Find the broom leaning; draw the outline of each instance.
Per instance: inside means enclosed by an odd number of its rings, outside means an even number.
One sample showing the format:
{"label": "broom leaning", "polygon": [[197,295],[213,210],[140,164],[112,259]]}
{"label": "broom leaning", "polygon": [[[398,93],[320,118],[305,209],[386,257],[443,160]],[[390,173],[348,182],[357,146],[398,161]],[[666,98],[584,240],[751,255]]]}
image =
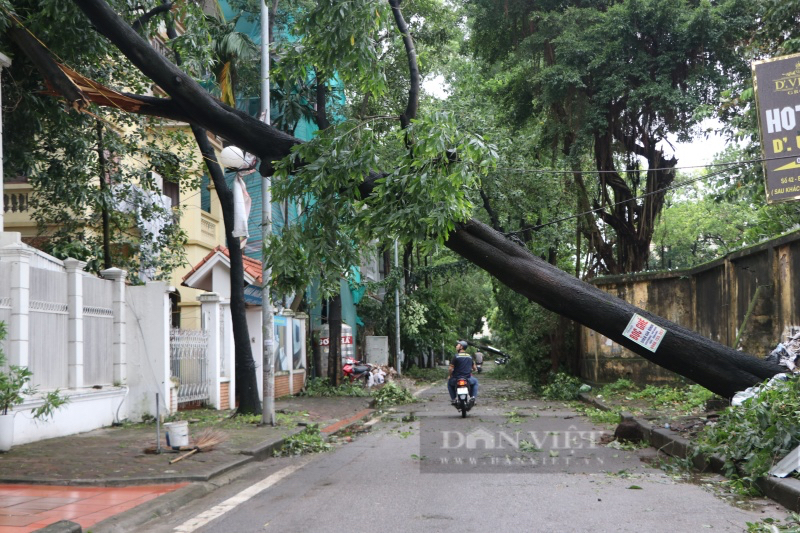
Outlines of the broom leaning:
{"label": "broom leaning", "polygon": [[178,457],[170,461],[169,464],[173,464],[198,452],[210,451],[212,449],[216,446],[227,440],[227,435],[221,431],[210,429],[205,429],[195,441],[194,449],[185,454]]}

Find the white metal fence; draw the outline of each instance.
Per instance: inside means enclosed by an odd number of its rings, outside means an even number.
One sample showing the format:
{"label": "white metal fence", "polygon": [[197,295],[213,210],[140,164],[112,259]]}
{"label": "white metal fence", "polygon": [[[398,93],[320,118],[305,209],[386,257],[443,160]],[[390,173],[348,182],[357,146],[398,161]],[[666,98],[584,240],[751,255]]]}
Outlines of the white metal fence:
{"label": "white metal fence", "polygon": [[124,285],[124,272],[113,269],[103,272],[119,279],[102,279],[82,271],[84,264],[74,260],[60,261],[42,252],[20,244],[2,250],[0,265],[0,320],[7,326],[8,334],[2,345],[9,363],[28,367],[33,373],[33,384],[46,390],[58,388],[76,388],[111,385],[115,382],[114,369],[116,353],[114,344],[115,316],[113,296],[115,283]]}
{"label": "white metal fence", "polygon": [[83,283],[83,331],[84,353],[84,382],[88,385],[105,385],[112,384],[114,380],[113,369],[113,358],[108,355],[112,353],[113,341],[113,321],[112,282],[90,276],[84,276]]}
{"label": "white metal fence", "polygon": [[207,365],[209,335],[206,331],[190,330],[184,330],[173,328],[170,333],[170,363],[171,375],[179,380],[178,393],[178,403],[209,400],[211,383]]}
{"label": "white metal fence", "polygon": [[29,368],[34,374],[36,383],[46,389],[64,387],[68,386],[68,334],[67,275],[62,268],[61,272],[30,267],[29,334],[30,341],[29,348]]}

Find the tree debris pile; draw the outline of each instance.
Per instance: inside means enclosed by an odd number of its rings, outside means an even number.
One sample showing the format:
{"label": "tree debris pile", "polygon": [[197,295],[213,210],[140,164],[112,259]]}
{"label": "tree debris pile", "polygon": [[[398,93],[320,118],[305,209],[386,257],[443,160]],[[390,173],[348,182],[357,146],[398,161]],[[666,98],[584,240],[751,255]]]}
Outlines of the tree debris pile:
{"label": "tree debris pile", "polygon": [[730,407],[720,415],[717,422],[708,426],[699,436],[697,450],[705,454],[718,454],[724,457],[726,475],[740,483],[743,489],[755,491],[755,480],[766,475],[774,465],[800,444],[800,421],[796,414],[800,409],[800,380],[794,374],[783,374],[781,378],[768,380],[738,406]]}
{"label": "tree debris pile", "polygon": [[797,358],[800,353],[800,326],[789,326],[784,334],[786,339],[783,343],[779,343],[775,349],[766,357],[766,361],[783,366],[792,372],[797,372]]}

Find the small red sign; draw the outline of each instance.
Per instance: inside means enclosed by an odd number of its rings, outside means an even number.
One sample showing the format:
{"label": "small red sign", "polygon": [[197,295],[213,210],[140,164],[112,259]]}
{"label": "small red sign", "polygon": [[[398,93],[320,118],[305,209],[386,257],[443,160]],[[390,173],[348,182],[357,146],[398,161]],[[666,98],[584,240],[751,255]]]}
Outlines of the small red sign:
{"label": "small red sign", "polygon": [[[341,344],[346,345],[353,345],[353,336],[351,335],[341,336]],[[320,338],[320,346],[330,346],[330,340],[327,336],[323,338]]]}
{"label": "small red sign", "polygon": [[645,318],[637,314],[634,314],[623,333],[623,335],[651,351],[655,352],[658,348],[666,332],[666,330],[654,324]]}

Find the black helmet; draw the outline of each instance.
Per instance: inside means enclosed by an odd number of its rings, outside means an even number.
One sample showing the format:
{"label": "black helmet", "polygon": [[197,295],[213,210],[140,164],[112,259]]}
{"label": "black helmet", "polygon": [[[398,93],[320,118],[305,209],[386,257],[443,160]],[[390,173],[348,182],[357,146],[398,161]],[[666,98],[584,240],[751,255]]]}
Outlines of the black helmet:
{"label": "black helmet", "polygon": [[468,345],[468,342],[464,340],[460,340],[456,343],[459,344],[463,349],[467,349]]}

